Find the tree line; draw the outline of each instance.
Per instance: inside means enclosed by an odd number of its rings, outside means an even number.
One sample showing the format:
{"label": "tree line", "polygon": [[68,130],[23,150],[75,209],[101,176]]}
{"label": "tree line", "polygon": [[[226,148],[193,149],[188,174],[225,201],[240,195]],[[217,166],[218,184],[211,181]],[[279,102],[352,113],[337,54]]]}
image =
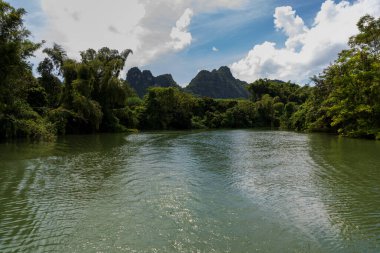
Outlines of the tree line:
{"label": "tree line", "polygon": [[300,86],[294,83],[275,80],[260,79],[249,85],[250,99],[213,99],[205,97],[197,97],[173,87],[165,88],[156,87],[150,89],[143,99],[139,98],[136,93],[125,80],[119,77],[131,50],[121,52],[105,47],[97,51],[89,49],[80,53],[80,60],[70,59],[63,48],[57,44],[43,49],[46,56],[38,65],[39,78],[33,75],[32,67],[28,60],[36,50],[43,47],[43,43],[34,43],[29,39],[30,33],[23,25],[25,10],[14,8],[6,2],[0,1],[0,139],[28,138],[35,140],[53,140],[56,135],[104,132],[122,132],[130,129],[153,130],[223,128],[244,128],[265,127],[287,129],[301,131],[319,131],[335,133],[343,136],[380,139],[380,20],[367,15],[361,18],[358,24],[359,33],[349,39],[349,49],[342,51],[335,62],[328,67],[319,75],[312,78],[314,86]]}

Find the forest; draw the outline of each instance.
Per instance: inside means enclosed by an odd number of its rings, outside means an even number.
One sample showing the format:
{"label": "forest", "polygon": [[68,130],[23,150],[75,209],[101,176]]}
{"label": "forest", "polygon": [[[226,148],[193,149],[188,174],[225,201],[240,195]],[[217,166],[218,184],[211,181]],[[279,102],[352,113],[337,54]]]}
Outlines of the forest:
{"label": "forest", "polygon": [[[289,82],[265,79],[260,79],[248,85],[249,99],[217,99],[195,96],[176,87],[152,87],[144,97],[140,98],[125,79],[119,77],[132,50],[127,49],[121,52],[105,47],[99,50],[89,49],[82,51],[79,60],[69,58],[62,46],[55,44],[51,47],[44,47],[44,42],[38,43],[32,42],[30,33],[23,24],[23,18],[26,13],[24,9],[16,9],[4,1],[0,1],[0,140],[23,138],[32,140],[53,141],[58,135],[73,134],[85,134],[103,132],[126,132],[134,130],[170,130],[193,129],[238,128],[263,128],[326,132],[348,137],[380,139],[380,20],[368,15],[361,18],[357,24],[359,33],[348,40],[349,49],[341,51],[335,61],[317,76],[311,77],[312,85],[302,86]],[[43,48],[45,58],[37,66],[38,75],[33,75],[33,67],[29,60],[37,50]]]}

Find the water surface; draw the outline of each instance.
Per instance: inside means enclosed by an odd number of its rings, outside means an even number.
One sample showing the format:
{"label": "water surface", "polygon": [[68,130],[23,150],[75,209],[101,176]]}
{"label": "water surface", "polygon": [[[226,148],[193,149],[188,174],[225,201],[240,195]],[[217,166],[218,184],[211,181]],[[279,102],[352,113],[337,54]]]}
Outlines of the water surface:
{"label": "water surface", "polygon": [[22,142],[0,145],[0,252],[355,252],[380,252],[380,142],[339,138],[334,136],[314,134],[309,135],[289,132],[236,130],[232,131],[182,132],[163,132],[126,135],[121,134],[65,137],[52,144],[30,144]]}

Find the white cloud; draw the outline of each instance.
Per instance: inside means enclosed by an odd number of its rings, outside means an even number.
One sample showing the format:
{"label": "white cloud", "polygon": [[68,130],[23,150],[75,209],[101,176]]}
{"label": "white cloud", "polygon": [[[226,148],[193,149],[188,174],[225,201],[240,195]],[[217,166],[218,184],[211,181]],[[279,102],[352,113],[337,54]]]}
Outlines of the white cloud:
{"label": "white cloud", "polygon": [[70,55],[78,57],[80,51],[86,50],[89,47],[97,49],[105,46],[122,50],[128,48],[136,49],[139,44],[136,34],[135,28],[145,13],[144,6],[139,3],[138,0],[114,0],[111,5],[110,2],[105,0],[98,0],[95,2],[92,0],[67,0],[63,1],[57,0],[41,0],[41,8],[45,14],[47,27],[42,27],[43,31],[39,32],[39,37],[50,42],[55,42],[63,45]]}
{"label": "white cloud", "polygon": [[303,33],[307,31],[307,29],[305,26],[303,21],[290,6],[286,6],[282,7],[275,8],[275,12],[274,16],[275,18],[274,22],[275,26],[278,30],[282,30],[290,37],[296,36]]}
{"label": "white cloud", "polygon": [[174,50],[181,50],[187,46],[191,44],[192,36],[187,30],[190,24],[191,19],[193,15],[193,11],[191,9],[187,8],[183,14],[178,20],[175,27],[173,27],[170,34],[170,38],[173,40],[167,45],[174,48]]}
{"label": "white cloud", "polygon": [[214,46],[213,48],[212,46],[212,51],[214,52],[218,52],[220,50]]}
{"label": "white cloud", "polygon": [[290,6],[286,6],[282,7],[275,8],[274,20],[275,28],[278,30],[282,30],[288,37],[286,43],[286,47],[290,50],[296,50],[300,46],[302,46],[303,39],[308,30],[303,21]]}
{"label": "white cloud", "polygon": [[115,0],[111,2],[106,0],[64,0],[39,0],[45,19],[45,26],[34,32],[37,40],[44,40],[61,44],[68,52],[70,57],[79,57],[79,52],[91,48],[98,49],[105,46],[120,50],[128,48],[133,50],[134,54],[130,56],[127,62],[128,66],[142,66],[150,63],[163,54],[172,53],[182,50],[191,45],[192,37],[189,27],[191,19],[194,14],[216,11],[220,9],[235,9],[240,8],[246,4],[249,0],[238,0],[234,1],[224,0],[205,1],[201,0]]}
{"label": "white cloud", "polygon": [[194,9],[198,12],[204,12],[213,11],[219,9],[239,9],[243,7],[250,2],[248,1],[250,0],[233,0],[235,1],[228,0],[215,0],[211,1],[197,0],[193,0],[192,3],[194,7]]}
{"label": "white cloud", "polygon": [[311,75],[317,74],[337,57],[337,53],[343,49],[347,48],[347,44],[348,38],[358,32],[356,24],[360,17],[366,14],[376,16],[380,16],[380,1],[376,0],[358,0],[351,4],[345,0],[337,3],[331,0],[326,0],[322,5],[320,10],[317,14],[311,27],[306,27],[303,21],[295,12],[292,8],[288,6],[275,8],[274,20],[275,28],[284,32],[287,37],[284,47],[277,47],[276,43],[266,41],[259,45],[254,46],[244,58],[232,64],[231,68],[235,76],[239,78],[250,82],[260,78],[275,78],[300,82],[306,82]]}
{"label": "white cloud", "polygon": [[126,62],[131,66],[135,65],[142,66],[150,63],[163,54],[173,53],[182,50],[191,45],[192,39],[191,31],[188,29],[191,22],[191,18],[196,14],[215,11],[221,9],[238,9],[246,4],[249,0],[238,0],[234,1],[226,0],[216,0],[212,1],[196,0],[158,0],[154,1],[148,0],[141,0],[146,12],[144,16],[139,23],[138,32],[137,36],[140,43],[131,61]]}

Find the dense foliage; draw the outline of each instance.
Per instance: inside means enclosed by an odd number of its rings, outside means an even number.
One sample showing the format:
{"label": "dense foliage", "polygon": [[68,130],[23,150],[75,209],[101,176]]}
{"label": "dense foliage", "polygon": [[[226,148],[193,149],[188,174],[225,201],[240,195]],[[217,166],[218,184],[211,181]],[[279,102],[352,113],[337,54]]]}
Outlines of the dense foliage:
{"label": "dense foliage", "polygon": [[53,131],[50,123],[38,113],[40,106],[47,101],[47,96],[32,74],[31,68],[27,61],[28,57],[32,56],[33,52],[39,48],[41,44],[35,44],[28,39],[30,32],[24,28],[22,18],[25,13],[24,9],[16,9],[4,2],[0,0],[0,138],[29,137],[50,139],[53,135]]}
{"label": "dense foliage", "polygon": [[[97,51],[91,49],[81,52],[80,60],[70,59],[63,48],[56,44],[43,50],[47,57],[36,66],[40,77],[34,78],[28,59],[43,43],[32,43],[28,38],[30,34],[23,25],[24,10],[15,8],[0,0],[0,139],[19,138],[44,139],[49,140],[60,134],[126,131],[130,129],[159,130],[174,129],[227,128],[244,128],[261,127],[330,132],[352,137],[380,138],[380,20],[369,16],[362,17],[358,24],[359,34],[349,39],[350,49],[342,51],[334,63],[313,79],[315,86],[311,87],[276,80],[260,79],[247,86],[247,90],[242,90],[244,86],[242,82],[234,78],[227,67],[203,74],[197,80],[208,84],[208,91],[220,99],[192,95],[191,87],[202,87],[194,84],[187,89],[180,89],[169,74],[155,77],[148,71],[141,72],[136,67],[130,70],[129,75],[137,92],[127,82],[119,77],[131,50],[120,52],[105,47]],[[215,95],[222,81],[230,90],[220,96]],[[225,99],[235,91],[243,97],[250,94],[250,99]]]}
{"label": "dense foliage", "polygon": [[145,95],[143,108],[140,112],[140,128],[145,129],[179,129],[202,128],[236,128],[267,127],[276,128],[286,125],[290,117],[297,107],[305,101],[308,95],[310,87],[301,87],[295,84],[266,80],[258,80],[249,86],[250,90],[255,89],[256,85],[263,83],[267,88],[267,93],[261,95],[251,100],[242,99],[238,100],[234,99],[214,99],[206,97],[200,98],[183,92],[175,88],[154,88],[150,89],[146,97]]}
{"label": "dense foliage", "polygon": [[334,64],[325,69],[321,75],[314,77],[315,87],[309,99],[299,109],[292,117],[292,127],[298,130],[308,129],[313,130],[334,132],[344,136],[355,137],[373,138],[380,139],[380,20],[367,15],[361,18],[358,24],[359,34],[350,38],[349,42],[350,48],[341,52]]}

